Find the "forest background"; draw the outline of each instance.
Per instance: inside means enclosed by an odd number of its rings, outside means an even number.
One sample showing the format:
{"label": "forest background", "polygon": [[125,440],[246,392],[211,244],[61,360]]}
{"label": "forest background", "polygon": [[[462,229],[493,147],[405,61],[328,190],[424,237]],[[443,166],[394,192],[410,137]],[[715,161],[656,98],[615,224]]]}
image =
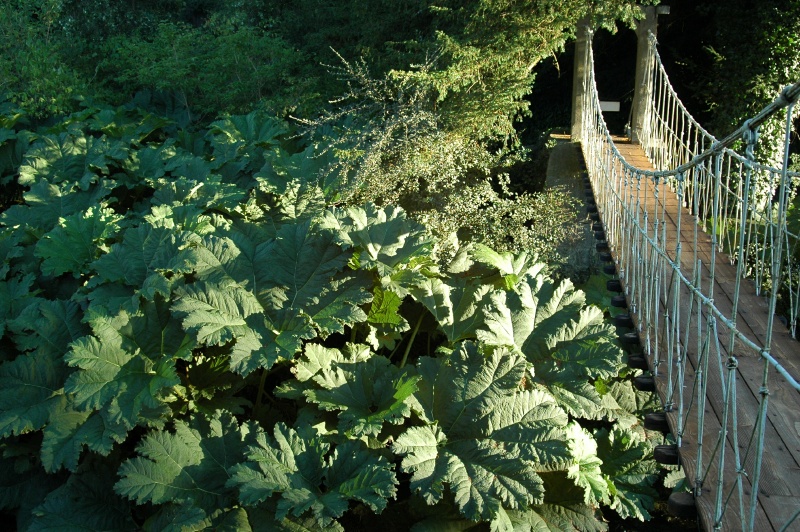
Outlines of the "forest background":
{"label": "forest background", "polygon": [[[10,0],[0,3],[0,463],[0,508],[23,529],[203,529],[354,530],[393,526],[400,530],[606,530],[609,522],[648,520],[664,492],[685,488],[677,468],[660,468],[650,456],[664,437],[643,430],[640,417],[658,407],[652,395],[636,391],[609,316],[602,277],[593,276],[592,259],[570,260],[562,248],[573,232],[571,199],[562,191],[543,188],[549,133],[569,123],[572,37],[580,19],[602,29],[596,37],[601,95],[629,103],[633,62],[630,25],[640,10],[630,1],[388,0],[226,1],[212,0]],[[660,48],[681,97],[709,130],[724,136],[796,78],[800,65],[800,1],[678,1],[662,21]]]}
{"label": "forest background", "polygon": [[[527,249],[539,253],[543,260],[560,260],[553,250],[555,241],[564,238],[563,223],[567,198],[555,191],[545,191],[540,177],[547,155],[541,151],[552,128],[566,126],[570,110],[571,50],[566,49],[578,20],[590,12],[592,25],[605,28],[628,27],[637,11],[629,1],[603,1],[584,6],[582,2],[363,2],[217,2],[210,0],[157,2],[100,0],[83,4],[61,0],[11,1],[2,3],[0,91],[37,123],[95,102],[120,106],[138,94],[179,118],[180,125],[203,125],[222,115],[261,110],[300,125],[305,133],[347,118],[348,134],[337,133],[339,159],[349,162],[363,185],[351,200],[393,201],[413,212],[439,236],[461,234],[503,249]],[[796,1],[737,2],[672,2],[672,14],[661,18],[661,52],[686,105],[708,130],[724,135],[790,83],[798,70]],[[611,127],[622,131],[632,97],[631,57],[636,47],[631,30],[609,39],[605,31],[598,32],[599,82],[604,98],[622,101],[622,112],[609,117]],[[492,189],[485,187],[485,177],[517,173],[511,184],[495,179]],[[507,200],[521,191],[541,193]],[[534,149],[531,153],[519,150],[521,144]]]}

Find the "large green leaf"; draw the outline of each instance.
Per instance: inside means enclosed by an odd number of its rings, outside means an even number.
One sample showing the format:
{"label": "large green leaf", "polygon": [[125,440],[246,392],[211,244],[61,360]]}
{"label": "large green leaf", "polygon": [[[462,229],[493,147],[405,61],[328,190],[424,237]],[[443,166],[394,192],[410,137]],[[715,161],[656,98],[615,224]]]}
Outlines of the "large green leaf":
{"label": "large green leaf", "polygon": [[275,149],[265,154],[266,163],[255,176],[270,190],[277,195],[282,195],[286,193],[288,185],[293,182],[305,185],[309,184],[318,187],[329,201],[334,201],[347,192],[346,188],[349,183],[340,170],[340,163],[333,150],[326,150],[321,153],[317,145],[311,145],[301,152],[292,153],[282,149]]}
{"label": "large green leaf", "polygon": [[601,322],[600,317],[594,314],[595,307],[591,307],[582,311],[577,320],[572,322],[572,328],[562,336],[552,354],[552,360],[542,365],[547,367],[547,371],[555,371],[562,382],[577,379],[601,378],[606,379],[617,376],[622,366],[622,350],[613,335],[613,327]]}
{"label": "large green leaf", "polygon": [[311,402],[326,410],[339,412],[339,431],[351,438],[359,438],[363,436],[378,436],[385,423],[399,424],[412,414],[408,399],[416,389],[417,376],[411,376],[390,363],[385,357],[379,356],[362,357],[357,349],[346,354],[336,349],[328,349],[309,344],[304,355],[298,360],[295,372],[301,382],[309,382],[309,386],[304,392],[305,397]]}
{"label": "large green leaf", "polygon": [[574,462],[567,471],[568,478],[573,479],[576,485],[584,491],[583,503],[595,507],[601,503],[607,504],[610,502],[608,485],[601,471],[602,462],[597,455],[597,444],[590,434],[573,421],[568,428],[571,452],[574,458]]}
{"label": "large green leaf", "polygon": [[[344,269],[349,256],[335,242],[331,233],[317,231],[308,221],[297,224],[284,224],[277,233],[266,231],[255,224],[246,224],[230,229],[224,238],[208,235],[193,249],[192,266],[197,276],[224,287],[236,282],[255,295],[263,308],[275,321],[280,313],[295,314],[300,311],[326,316],[318,304],[322,298],[327,305],[337,298],[331,294],[332,283],[340,284],[351,277],[342,277],[340,272]],[[355,298],[354,306],[363,301],[363,296]]]}
{"label": "large green leaf", "polygon": [[535,325],[536,300],[531,297],[530,290],[522,293],[514,292],[495,291],[490,294],[488,305],[483,309],[485,322],[485,326],[476,331],[477,338],[482,342],[488,345],[508,347],[516,353],[523,354],[522,346],[533,330]]}
{"label": "large green leaf", "polygon": [[165,227],[155,227],[144,224],[125,231],[122,242],[112,246],[110,252],[100,257],[93,265],[98,274],[94,284],[101,282],[120,282],[136,288],[146,299],[153,300],[157,293],[169,298],[175,279],[170,274],[187,273],[191,272],[191,250],[186,249],[190,242],[198,241],[199,237],[190,233],[173,231]]}
{"label": "large green leaf", "polygon": [[282,225],[271,239],[266,232],[230,232],[232,238],[220,239],[208,235],[197,250],[194,268],[198,276],[216,280],[220,285],[204,290],[192,290],[189,285],[179,293],[191,291],[194,299],[211,297],[202,294],[228,290],[229,294],[215,296],[219,303],[203,309],[194,304],[177,302],[175,310],[186,315],[186,323],[201,332],[219,330],[220,337],[210,337],[217,343],[235,339],[231,354],[231,367],[237,372],[245,375],[260,367],[270,368],[279,358],[290,359],[302,348],[302,342],[319,334],[325,337],[332,332],[343,332],[346,325],[352,325],[364,319],[365,313],[357,306],[370,300],[368,278],[361,274],[349,274],[344,272],[350,255],[337,244],[333,233],[316,229],[307,221]]}
{"label": "large green leaf", "polygon": [[514,532],[603,532],[609,529],[597,511],[588,506],[575,503],[568,505],[545,503],[524,511],[514,512],[509,512]]}
{"label": "large green leaf", "polygon": [[265,150],[272,149],[279,145],[281,137],[287,132],[286,124],[258,112],[253,112],[247,115],[235,115],[212,123],[208,133],[213,149],[214,166],[220,168],[235,161],[242,163],[240,169],[247,168],[251,173],[265,165],[264,154]]}
{"label": "large green leaf", "polygon": [[310,221],[293,224],[285,224],[278,230],[275,240],[268,243],[261,255],[269,260],[269,267],[262,267],[261,263],[255,272],[256,294],[266,309],[302,309],[316,302],[319,294],[330,282],[336,273],[345,267],[350,256],[337,244],[333,233],[312,228]]}
{"label": "large green leaf", "polygon": [[145,532],[198,532],[206,530],[212,527],[212,522],[205,511],[195,506],[190,502],[185,502],[181,504],[167,503],[160,506],[158,511],[149,517],[142,527]]}
{"label": "large green leaf", "polygon": [[217,509],[230,507],[236,496],[235,491],[226,485],[229,479],[229,469],[243,460],[247,436],[255,428],[249,424],[240,425],[229,413],[219,413],[213,417],[197,415],[188,423],[178,420],[174,421],[174,432],[164,430],[154,431],[145,436],[136,449],[140,456],[125,461],[119,468],[119,480],[113,488],[117,493],[141,504],[148,502],[155,504],[174,503],[190,503],[210,514]]}
{"label": "large green leaf", "polygon": [[[151,183],[164,176],[166,172],[166,165],[168,160],[176,155],[175,140],[169,139],[161,144],[144,146],[137,150],[132,150],[127,160],[123,162],[122,166],[124,170],[137,180],[149,179]],[[167,192],[171,187],[166,186]]]}
{"label": "large green leaf", "polygon": [[0,437],[23,434],[40,429],[46,424],[52,413],[62,409],[64,400],[62,388],[69,372],[67,368],[60,359],[43,353],[38,352],[30,355],[21,355],[12,361],[4,362],[0,367]]}
{"label": "large green leaf", "polygon": [[22,351],[30,351],[57,359],[61,358],[68,349],[69,344],[89,332],[87,325],[82,322],[81,306],[73,301],[36,299],[21,312],[19,316],[8,324],[17,347]]}
{"label": "large green leaf", "polygon": [[280,143],[280,137],[287,133],[287,125],[278,120],[258,112],[253,112],[246,115],[235,115],[213,122],[209,128],[209,136],[213,139],[214,147],[225,144],[230,144],[238,147],[251,146],[258,146],[264,148],[276,146]]}
{"label": "large green leaf", "polygon": [[595,420],[599,420],[610,414],[607,406],[593,384],[581,378],[565,380],[556,372],[548,372],[538,371],[537,376],[537,381],[542,382],[556,399],[559,405],[564,408],[572,417]]}
{"label": "large green leaf", "polygon": [[[570,336],[568,332],[571,326],[572,314],[577,313],[584,310],[585,298],[582,292],[575,290],[570,280],[564,280],[557,284],[550,279],[542,275],[538,275],[520,287],[520,291],[525,295],[529,293],[537,298],[535,310],[535,326],[538,331],[537,336],[543,336],[539,341],[539,345],[543,344],[550,348],[554,347],[562,338]],[[564,320],[564,316],[568,316],[568,320]],[[593,312],[592,320],[596,319]]]}
{"label": "large green leaf", "polygon": [[308,316],[300,310],[281,312],[275,320],[260,314],[255,314],[248,319],[249,330],[242,336],[237,338],[232,348],[230,360],[232,369],[236,372],[245,375],[259,368],[270,368],[279,360],[284,359],[291,360],[301,349],[304,341],[316,337],[316,333]]}
{"label": "large green leaf", "polygon": [[260,521],[256,522],[253,530],[259,532],[345,532],[345,528],[335,521],[324,525],[320,525],[318,520],[312,516],[306,516],[296,517],[292,515],[287,515],[282,521],[275,523]]}
{"label": "large green leaf", "polygon": [[157,189],[151,202],[155,205],[160,204],[174,206],[194,204],[205,210],[217,210],[225,212],[232,212],[245,199],[245,192],[232,184],[222,182],[220,176],[213,174],[204,176],[203,180],[193,180],[183,177],[176,179],[159,179],[157,183]]}
{"label": "large green leaf", "polygon": [[411,295],[428,309],[447,336],[451,344],[461,340],[474,338],[478,328],[484,324],[484,316],[480,309],[484,297],[491,290],[491,286],[462,278],[449,279],[445,281],[435,277],[426,278],[410,288]]}
{"label": "large green leaf", "polygon": [[402,333],[410,329],[409,324],[399,311],[403,299],[393,291],[384,289],[380,286],[374,286],[374,293],[366,321],[369,327],[369,332],[367,340],[376,350],[382,347],[394,349],[396,342],[402,338]]}
{"label": "large green leaf", "polygon": [[31,185],[38,181],[51,179],[55,183],[64,181],[77,182],[83,177],[86,170],[87,137],[81,136],[74,136],[68,133],[62,133],[58,135],[45,135],[28,150],[25,161],[19,169],[20,173],[19,182],[24,185]]}
{"label": "large green leaf", "polygon": [[24,156],[28,149],[31,143],[35,141],[38,137],[34,132],[28,130],[24,130],[16,132],[3,128],[2,136],[10,134],[9,141],[0,142],[0,183],[4,185],[16,179],[16,171],[24,159]]}
{"label": "large green leaf", "polygon": [[[582,293],[573,290],[570,281],[564,281],[558,285],[542,274],[535,276],[527,276],[510,291],[497,291],[492,294],[491,303],[485,311],[488,331],[479,332],[479,339],[491,345],[504,345],[525,353],[530,360],[545,358],[556,348],[559,342],[571,340],[579,336],[581,328],[575,324],[576,315],[580,315],[584,302]],[[582,328],[602,322],[602,315],[598,317],[593,313],[581,322]],[[536,334],[530,334],[535,328]]]}
{"label": "large green leaf", "polygon": [[562,406],[573,416],[582,418],[599,420],[607,416],[614,416],[613,405],[600,394],[593,380],[615,376],[621,367],[622,350],[616,343],[612,343],[608,337],[603,338],[607,333],[601,332],[598,340],[575,339],[571,342],[563,342],[553,354],[551,359],[542,361],[536,364],[538,381],[546,385]]}
{"label": "large green leaf", "polygon": [[109,464],[94,460],[77,473],[70,476],[66,483],[48,494],[44,501],[33,510],[33,518],[28,531],[48,531],[133,530],[136,526],[133,518],[131,505],[115,494],[112,488],[116,473]]}
{"label": "large green leaf", "polygon": [[205,235],[202,240],[192,245],[191,266],[198,279],[215,285],[224,286],[239,284],[250,292],[256,293],[260,288],[256,283],[256,268],[261,268],[271,260],[269,250],[275,233],[253,223],[245,223],[225,231],[223,236],[216,234]]}
{"label": "large green leaf", "polygon": [[50,414],[48,425],[44,427],[41,449],[41,460],[45,470],[50,473],[65,468],[71,471],[77,470],[82,452],[86,448],[106,457],[113,449],[115,444],[123,442],[129,430],[123,424],[113,422],[106,411],[79,411],[64,403]]}
{"label": "large green leaf", "polygon": [[[121,321],[104,332],[103,337],[113,338],[118,335],[123,346],[129,350],[139,350],[151,359],[158,359],[163,357],[188,360],[192,355],[192,350],[196,345],[182,327],[179,321],[171,315],[168,303],[159,297],[154,301],[146,301],[140,302],[137,312],[128,318],[123,311],[119,314],[125,321]],[[95,319],[95,314],[87,313],[90,317],[93,329],[97,332],[99,328],[112,323],[101,318]]]}
{"label": "large green leaf", "polygon": [[[65,390],[73,395],[76,406],[83,409],[105,410],[113,423],[122,423],[129,429],[141,422],[158,422],[159,414],[165,407],[165,401],[172,388],[180,383],[175,368],[175,359],[185,357],[192,344],[187,344],[185,334],[169,335],[175,329],[175,323],[162,311],[160,315],[157,308],[146,306],[132,315],[124,311],[116,316],[95,315],[90,317],[95,336],[82,337],[74,343],[64,359],[69,365],[80,369],[71,375],[65,385]],[[166,339],[163,343],[156,341],[160,338]]]}
{"label": "large green leaf", "polygon": [[186,330],[194,333],[199,343],[207,345],[222,345],[248,333],[249,329],[246,318],[255,313],[264,311],[255,296],[237,285],[219,286],[199,282],[179,289],[175,292],[176,301],[172,307],[173,312],[178,316],[183,318],[183,325]]}
{"label": "large green leaf", "polygon": [[0,230],[0,280],[4,279],[11,269],[11,261],[23,255],[23,247],[21,243],[22,232],[11,229]]}
{"label": "large green leaf", "polygon": [[36,278],[35,274],[31,273],[26,275],[12,278],[8,281],[0,281],[0,338],[5,334],[6,328],[10,321],[16,319],[27,306],[35,302],[34,295],[32,291],[33,284]]}
{"label": "large green leaf", "polygon": [[175,176],[181,177],[200,182],[207,176],[209,176],[215,168],[205,157],[197,156],[191,153],[185,151],[179,150],[174,157],[172,157],[167,161],[166,170]]}
{"label": "large green leaf", "polygon": [[17,318],[9,323],[21,350],[30,350],[30,354],[17,356],[13,361],[3,363],[0,368],[0,434],[20,434],[39,429],[63,411],[67,402],[62,389],[70,370],[65,366],[61,358],[68,348],[70,342],[82,336],[87,330],[85,325],[81,323],[78,305],[72,302],[35,300]]}
{"label": "large green leaf", "polygon": [[105,109],[94,114],[87,121],[90,128],[104,133],[110,137],[119,138],[134,144],[138,144],[157,131],[161,130],[175,123],[168,118],[156,115],[139,108],[126,107],[114,109]]}
{"label": "large green leaf", "polygon": [[608,404],[608,416],[618,427],[640,432],[640,436],[646,436],[641,421],[646,414],[660,410],[661,405],[656,395],[650,392],[640,391],[635,388],[631,379],[615,380],[605,387],[603,398],[604,403]]}
{"label": "large green leaf", "polygon": [[87,311],[84,320],[89,322],[96,336],[105,343],[117,345],[130,352],[140,351],[146,356],[154,360],[166,357],[186,359],[190,358],[192,350],[195,346],[188,335],[183,329],[180,322],[171,315],[168,302],[158,297],[155,301],[143,301],[137,305],[135,311],[123,310],[113,314],[102,308]]}
{"label": "large green leaf", "polygon": [[275,198],[276,207],[270,214],[281,223],[314,219],[321,215],[325,209],[326,203],[322,190],[316,185],[292,180],[288,185],[283,193]]}
{"label": "large green leaf", "polygon": [[601,469],[610,485],[611,507],[623,518],[633,517],[642,520],[651,519],[649,513],[658,494],[653,487],[658,477],[659,468],[652,458],[652,447],[636,433],[632,431],[615,427],[611,430],[600,429],[594,434],[598,444],[598,455],[603,462]]}
{"label": "large green leaf", "polygon": [[595,307],[583,307],[583,294],[574,290],[567,280],[557,285],[543,275],[535,277],[526,276],[509,291],[495,291],[490,294],[489,305],[484,309],[485,323],[476,333],[479,340],[490,346],[505,346],[525,356],[535,367],[537,381],[545,385],[571,415],[591,419],[600,419],[609,413],[601,403],[601,397],[592,383],[592,379],[605,379],[616,376],[622,367],[622,351],[615,339],[613,327],[605,323],[602,313]]}
{"label": "large green leaf", "polygon": [[545,269],[545,264],[537,261],[537,257],[526,252],[516,253],[505,252],[501,253],[494,250],[485,245],[479,243],[471,246],[468,250],[469,255],[476,261],[495,268],[503,280],[502,284],[507,289],[511,289],[521,280],[527,276],[535,277]]}
{"label": "large green leaf", "polygon": [[73,183],[52,184],[45,181],[39,181],[30,186],[29,190],[23,194],[25,205],[13,205],[0,215],[0,223],[13,227],[22,227],[28,230],[38,229],[43,233],[52,230],[61,218],[65,218],[101,204],[113,188],[111,183],[104,181],[86,191],[79,190]]}
{"label": "large green leaf", "polygon": [[189,409],[209,415],[218,410],[226,410],[237,415],[244,414],[246,407],[251,406],[250,401],[239,393],[244,383],[240,377],[231,372],[229,358],[212,352],[207,355],[195,353],[192,361],[186,371],[183,383],[186,388]]}
{"label": "large green leaf", "polygon": [[93,336],[75,343],[73,349],[65,358],[68,363],[82,369],[70,376],[64,387],[67,392],[73,394],[76,405],[81,408],[106,409],[115,423],[124,423],[129,429],[141,422],[140,415],[144,409],[163,409],[165,394],[180,382],[175,372],[174,362],[170,360],[162,360],[154,362],[139,352],[130,353],[117,346],[101,343]]}
{"label": "large green leaf", "polygon": [[150,214],[144,216],[144,220],[148,223],[155,227],[164,227],[172,230],[181,231],[187,231],[201,235],[211,233],[215,231],[214,221],[212,216],[202,214],[202,210],[197,205],[183,205],[174,206],[163,205],[153,206]]}
{"label": "large green leaf", "polygon": [[321,337],[325,338],[332,333],[345,333],[345,327],[350,327],[367,320],[367,314],[359,307],[370,302],[373,297],[369,290],[373,283],[371,278],[366,272],[360,271],[349,273],[345,271],[337,274],[320,292],[317,300],[313,306],[307,310]]}
{"label": "large green leaf", "polygon": [[64,132],[57,135],[47,135],[40,138],[28,151],[24,162],[20,167],[19,183],[29,186],[39,181],[47,181],[54,184],[62,182],[79,183],[81,189],[87,190],[92,183],[98,181],[100,175],[108,174],[108,164],[120,164],[128,158],[128,143],[104,137],[97,138]]}
{"label": "large green leaf", "polygon": [[98,257],[101,252],[108,250],[105,244],[105,240],[111,238],[119,229],[117,223],[122,217],[116,214],[110,209],[99,209],[90,207],[86,210],[59,220],[58,225],[42,237],[36,247],[35,254],[44,259],[41,266],[42,273],[56,276],[66,273],[71,273],[76,278],[87,273],[86,266]]}
{"label": "large green leaf", "polygon": [[568,467],[570,456],[565,443],[567,416],[543,389],[521,389],[528,369],[523,358],[500,349],[484,355],[473,343],[461,343],[449,359],[420,358],[419,371],[422,377],[416,396],[426,418],[435,424],[410,428],[397,439],[392,450],[403,455],[402,470],[412,473],[411,487],[430,504],[440,501],[447,483],[463,515],[473,520],[494,518],[500,507],[521,508],[541,501],[544,491],[538,472]]}
{"label": "large green leaf", "polygon": [[322,226],[337,230],[341,238],[355,246],[358,252],[358,262],[361,268],[375,269],[381,277],[393,274],[396,269],[402,269],[412,262],[412,258],[428,255],[432,242],[431,238],[420,224],[408,219],[404,211],[398,207],[390,207],[380,208],[368,203],[364,208],[351,208],[346,211],[334,211],[334,216],[327,216]]}
{"label": "large green leaf", "polygon": [[359,501],[378,514],[386,507],[387,499],[395,496],[397,480],[390,464],[383,456],[367,449],[360,441],[349,440],[330,450],[329,445],[308,426],[301,434],[279,422],[274,428],[274,439],[262,432],[257,433],[257,443],[247,449],[248,462],[232,467],[229,485],[239,487],[239,501],[247,507],[258,505],[274,495],[279,497],[275,518],[280,521],[289,514],[299,517],[310,510],[320,526],[329,526],[348,509],[349,501]]}
{"label": "large green leaf", "polygon": [[512,523],[514,532],[604,532],[609,528],[597,506],[584,504],[582,490],[578,487],[562,472],[554,472],[541,475],[545,481],[546,491],[545,502],[527,509],[507,512]]}
{"label": "large green leaf", "polygon": [[112,166],[116,167],[121,166],[128,157],[130,150],[129,144],[125,141],[111,138],[104,136],[99,138],[91,136],[87,138],[87,150],[85,162],[86,169],[83,177],[80,182],[81,188],[85,190],[92,183],[98,182],[101,176],[110,176],[110,171]]}

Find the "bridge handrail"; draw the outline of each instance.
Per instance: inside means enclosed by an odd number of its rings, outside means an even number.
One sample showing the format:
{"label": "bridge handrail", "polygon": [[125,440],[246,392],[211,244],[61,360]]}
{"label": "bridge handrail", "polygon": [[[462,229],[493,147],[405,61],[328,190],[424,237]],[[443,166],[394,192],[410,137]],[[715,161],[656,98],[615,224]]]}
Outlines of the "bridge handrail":
{"label": "bridge handrail", "polygon": [[[783,89],[777,98],[723,140],[717,140],[698,125],[681,103],[663,72],[652,70],[656,60],[654,53],[649,64],[646,118],[636,129],[649,158],[670,169],[649,171],[630,165],[619,150],[603,119],[594,72],[591,31],[587,31],[581,111],[580,139],[608,243],[614,254],[631,313],[636,319],[648,363],[655,377],[666,370],[663,403],[664,412],[675,412],[673,432],[680,448],[687,425],[692,439],[686,458],[692,455],[694,471],[692,487],[698,502],[713,503],[713,528],[718,529],[736,505],[743,530],[755,531],[758,513],[766,432],[778,430],[768,419],[768,374],[774,370],[795,390],[800,391],[798,379],[773,355],[772,335],[778,289],[785,267],[789,274],[790,318],[795,320],[800,289],[793,278],[799,273],[795,259],[782,260],[784,244],[798,246],[800,239],[787,230],[786,216],[792,182],[800,174],[787,171],[793,107],[800,97],[800,81]],[[746,276],[744,265],[755,260],[757,273],[772,282],[766,326],[760,339],[751,340],[737,325],[740,280]],[[755,130],[769,117],[786,108],[783,165],[778,169],[754,161]],[[727,246],[737,252],[735,281],[729,316],[718,307],[714,299],[717,253]],[[748,351],[761,359],[761,382],[744,383],[745,377],[737,377],[738,357],[748,358]],[[737,389],[741,387],[755,396],[751,425],[737,423]],[[716,428],[706,428],[705,412],[708,405],[724,410]],[[698,231],[707,231],[713,249],[698,251]],[[710,373],[721,387],[722,396],[706,394]],[[747,158],[730,148],[741,138],[747,142]],[[692,361],[694,384],[686,382],[687,359]],[[682,241],[693,246],[692,256],[681,256]],[[690,210],[688,228],[682,227],[681,216],[688,206]],[[706,480],[713,480],[715,492],[703,495]],[[749,441],[742,460],[737,442]],[[730,436],[733,459],[726,459],[725,450]],[[726,462],[735,461],[734,473],[726,475]],[[783,526],[783,531],[800,516],[799,510]],[[716,464],[716,478],[705,478]],[[666,207],[676,197],[677,211]],[[726,334],[727,348],[722,348],[722,334]]]}
{"label": "bridge handrail", "polygon": [[[791,182],[800,183],[800,173],[788,171],[788,159],[792,110],[800,95],[800,82],[784,87],[777,97],[734,131],[721,140],[708,133],[687,110],[675,92],[658,51],[655,36],[648,32],[648,48],[651,56],[646,75],[646,121],[641,140],[643,148],[658,170],[650,176],[690,180],[684,185],[695,192],[699,185],[701,197],[685,198],[687,207],[697,207],[694,203],[700,201],[701,210],[711,200],[708,180],[719,181],[714,175],[722,164],[727,167],[720,184],[726,208],[738,209],[738,214],[723,211],[719,221],[724,229],[715,242],[739,262],[749,265],[740,271],[741,276],[755,278],[757,294],[767,285],[778,286],[770,280],[778,271],[771,271],[764,248],[751,247],[752,238],[765,238],[754,233],[755,227],[760,226],[774,234],[784,234],[786,247],[800,245],[800,232],[792,230],[779,213],[768,208],[781,203],[784,216],[788,207],[784,200],[793,196]],[[778,168],[759,162],[754,151],[759,129],[769,118],[785,108],[788,112],[782,158],[772,162],[780,164]],[[798,334],[798,315],[800,311],[800,286],[796,261],[787,253],[783,269],[788,307],[788,325],[792,335]],[[700,216],[705,232],[719,226],[706,209]],[[743,140],[747,149],[745,157],[732,148],[739,139]],[[724,228],[726,223],[738,221],[739,229]],[[775,193],[780,193],[783,199],[774,204]],[[744,234],[748,245],[740,252],[745,243],[740,238]],[[755,188],[742,189],[743,182]]]}
{"label": "bridge handrail", "polygon": [[[652,178],[656,181],[673,178],[681,183],[685,173],[741,138],[743,133],[759,125],[776,112],[797,101],[800,96],[800,81],[785,88],[778,97],[744,125],[707,150],[690,161],[672,170],[664,171],[649,171],[638,168],[628,163],[617,148],[604,120],[599,121],[607,142],[619,164],[624,168],[639,175]],[[751,340],[734,326],[731,330],[741,342],[760,354],[764,358],[782,375],[793,388],[800,391],[800,382],[793,376],[764,348]],[[729,327],[734,324],[726,316],[713,305],[713,299],[706,296],[698,289],[692,283],[682,272],[678,271],[679,279],[704,302],[714,315]],[[593,69],[589,73],[589,94],[594,103],[593,108],[602,118],[602,112],[599,104],[600,100]],[[674,266],[674,261],[650,239],[658,254]],[[593,50],[589,46],[588,51],[590,64],[594,65]],[[731,154],[738,156],[736,152],[729,150]]]}
{"label": "bridge handrail", "polygon": [[[747,133],[753,130],[762,124],[771,116],[778,111],[800,100],[800,81],[784,88],[779,95],[768,105],[752,118],[748,120],[736,130],[720,140],[709,133],[695,120],[684,106],[680,104],[682,110],[692,119],[692,123],[712,141],[711,147],[696,155],[688,162],[668,170],[649,170],[637,168],[626,161],[614,144],[613,137],[606,127],[606,134],[613,151],[618,157],[622,165],[627,169],[655,179],[663,179],[674,178],[679,181],[683,180],[682,174],[711,158],[716,154],[724,151],[736,159],[767,171],[778,172],[783,171],[757,162],[750,162],[746,157],[729,148]],[[593,83],[590,88],[599,106],[599,96],[592,72],[591,78]],[[794,172],[788,171],[787,175],[800,177],[800,172]],[[670,85],[671,94],[677,99],[677,95]]]}
{"label": "bridge handrail", "polygon": [[[667,89],[685,116],[689,118],[691,123],[709,142],[710,148],[697,155],[689,162],[668,171],[664,175],[673,175],[677,173],[684,173],[692,167],[711,158],[715,153],[727,148],[729,154],[741,162],[749,160],[731,148],[732,145],[743,138],[743,136],[756,129],[775,113],[789,105],[797,102],[800,97],[800,82],[786,86],[774,100],[753,117],[742,124],[739,128],[720,140],[705,129],[692,115],[682,102],[671,84],[662,60],[657,48],[657,39],[652,32],[648,32],[648,37],[655,60],[661,74],[667,81]],[[779,172],[782,170],[757,162],[749,162],[759,170]],[[800,176],[800,172],[787,172],[791,177]],[[652,176],[661,175],[661,171],[652,172]]]}

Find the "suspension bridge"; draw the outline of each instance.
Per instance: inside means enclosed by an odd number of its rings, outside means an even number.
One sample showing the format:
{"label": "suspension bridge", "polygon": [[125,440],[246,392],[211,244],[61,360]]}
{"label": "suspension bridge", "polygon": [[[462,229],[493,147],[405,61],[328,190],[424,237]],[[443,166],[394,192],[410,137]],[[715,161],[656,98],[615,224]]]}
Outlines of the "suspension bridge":
{"label": "suspension bridge", "polygon": [[[800,238],[786,221],[790,205],[800,186],[800,175],[787,171],[794,105],[800,98],[800,82],[783,89],[772,103],[723,140],[715,138],[691,117],[671,86],[658,53],[654,34],[655,8],[646,8],[647,19],[640,24],[636,92],[629,136],[613,137],[605,124],[595,82],[591,30],[582,28],[577,42],[572,139],[579,143],[587,168],[587,186],[596,205],[598,248],[618,277],[609,281],[609,289],[620,292],[615,304],[628,309],[615,320],[633,330],[622,341],[640,346],[641,354],[629,357],[631,364],[646,370],[636,387],[655,391],[663,409],[646,417],[644,427],[665,432],[664,445],[656,447],[656,460],[682,465],[689,491],[671,496],[676,506],[694,503],[700,523],[707,530],[800,530],[800,342],[795,341],[800,297]],[[769,119],[779,120],[784,131],[781,162],[757,161],[759,129]],[[779,300],[784,321],[775,318]],[[743,154],[732,149],[741,144]]]}

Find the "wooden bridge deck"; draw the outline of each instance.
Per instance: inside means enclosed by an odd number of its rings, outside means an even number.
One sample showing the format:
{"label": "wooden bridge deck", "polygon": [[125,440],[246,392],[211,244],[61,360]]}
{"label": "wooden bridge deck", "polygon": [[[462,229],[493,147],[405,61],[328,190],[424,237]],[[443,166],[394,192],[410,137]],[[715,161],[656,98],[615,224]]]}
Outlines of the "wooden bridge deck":
{"label": "wooden bridge deck", "polygon": [[[769,380],[769,406],[761,477],[758,496],[759,505],[754,531],[778,530],[800,507],[800,394],[770,367]],[[746,457],[750,434],[756,423],[764,365],[762,358],[750,350],[737,345],[733,354],[738,360],[736,405],[740,437],[737,445],[745,467],[749,471],[753,470],[754,458],[752,450]],[[681,235],[682,242],[681,265],[683,272],[694,271],[693,256],[695,251],[707,270],[712,254],[716,253],[714,301],[718,309],[730,317],[733,308],[735,269],[728,257],[712,250],[710,235],[700,232],[696,251],[693,243],[694,230],[689,213],[684,208]],[[703,464],[713,464],[703,484],[702,493],[696,500],[700,520],[706,530],[713,530],[715,501],[712,488],[717,481],[717,456],[714,447],[720,433],[723,402],[722,384],[717,371],[709,371],[703,452]],[[745,281],[740,288],[737,325],[739,330],[762,346],[767,328],[768,302],[764,297],[757,296],[753,282]],[[800,342],[795,341],[780,321],[774,320],[771,354],[796,378],[800,375]],[[735,484],[736,470],[732,436],[729,431],[725,457],[725,493],[732,495],[721,524],[721,530],[743,530]],[[668,241],[676,242],[678,201],[662,184],[658,195],[654,194],[655,185],[648,182],[647,204],[642,207],[651,212],[666,207]],[[682,464],[688,480],[693,483],[698,465],[695,457],[698,441],[697,415],[693,414],[685,419],[681,456]],[[682,324],[681,331],[691,331],[688,341],[689,355],[686,367],[686,382],[691,384],[697,365],[697,304],[691,317],[688,306],[691,296],[685,286],[680,300],[687,308],[681,313],[687,323],[690,318],[694,327],[688,323]],[[653,170],[652,166],[639,146],[620,140],[616,145],[629,164],[644,169]],[[656,376],[657,391],[663,402],[667,395],[667,373],[662,367]],[[723,364],[727,358],[728,334],[721,329],[719,335]],[[672,296],[661,297],[661,316],[665,315]],[[667,415],[673,432],[678,425],[677,412]],[[744,484],[745,497],[749,499],[752,485],[746,477]],[[800,518],[787,529],[800,531]],[[675,260],[674,245],[670,245],[670,257]],[[692,394],[691,386],[686,386],[685,393]],[[710,273],[706,271],[702,276],[707,280]],[[715,357],[710,367],[717,367]]]}

